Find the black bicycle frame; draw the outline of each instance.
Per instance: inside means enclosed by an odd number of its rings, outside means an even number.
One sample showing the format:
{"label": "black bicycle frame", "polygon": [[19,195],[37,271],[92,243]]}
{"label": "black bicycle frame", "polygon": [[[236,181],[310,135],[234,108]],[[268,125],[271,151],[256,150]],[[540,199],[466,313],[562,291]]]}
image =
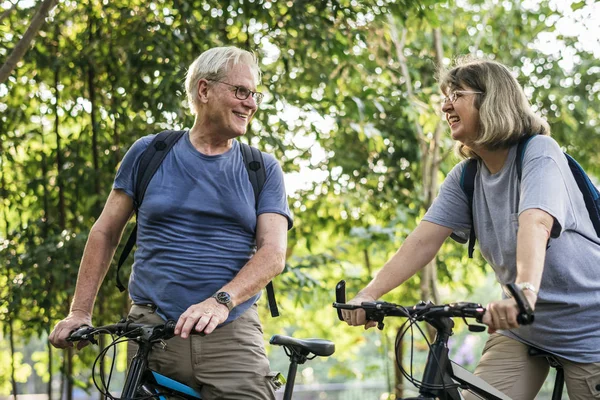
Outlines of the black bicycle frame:
{"label": "black bicycle frame", "polygon": [[477,377],[450,360],[449,355],[449,350],[447,345],[449,338],[452,334],[452,330],[454,326],[454,322],[451,318],[431,319],[425,318],[425,320],[435,328],[437,332],[435,340],[430,349],[427,360],[420,390],[419,395],[416,399],[423,400],[427,399],[454,400],[460,400],[461,396],[459,390],[456,386],[460,383],[460,387],[474,392],[489,400],[511,400],[510,398],[494,388],[481,379]]}
{"label": "black bicycle frame", "polygon": [[142,341],[137,343],[138,345],[138,349],[131,362],[122,393],[120,398],[129,399],[136,397],[138,389],[143,378],[143,376],[147,369],[148,363],[148,357],[153,344]]}

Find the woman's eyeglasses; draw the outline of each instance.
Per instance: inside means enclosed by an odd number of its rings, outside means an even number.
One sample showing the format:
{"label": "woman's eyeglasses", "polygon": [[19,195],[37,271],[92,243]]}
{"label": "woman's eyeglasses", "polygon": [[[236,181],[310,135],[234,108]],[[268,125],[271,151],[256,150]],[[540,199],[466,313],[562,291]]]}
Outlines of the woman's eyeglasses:
{"label": "woman's eyeglasses", "polygon": [[446,104],[449,100],[452,104],[459,98],[466,94],[484,94],[484,92],[478,91],[457,90],[452,92],[447,96],[442,97],[442,106]]}

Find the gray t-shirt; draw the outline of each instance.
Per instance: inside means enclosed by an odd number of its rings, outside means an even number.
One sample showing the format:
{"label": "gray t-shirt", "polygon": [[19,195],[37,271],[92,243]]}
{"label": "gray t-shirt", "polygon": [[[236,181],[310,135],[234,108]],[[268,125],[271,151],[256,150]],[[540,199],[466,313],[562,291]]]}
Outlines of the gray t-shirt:
{"label": "gray t-shirt", "polygon": [[[161,317],[176,320],[190,306],[208,298],[232,279],[254,254],[257,216],[264,213],[277,213],[287,217],[289,229],[293,222],[288,206],[281,167],[271,155],[263,153],[266,180],[255,209],[255,196],[243,160],[238,142],[234,140],[232,148],[223,154],[212,156],[203,155],[193,147],[187,131],[167,155],[149,183],[138,216],[137,248],[129,284],[130,296],[135,303],[154,303]],[[116,176],[113,188],[122,190],[132,198],[140,157],[156,135],[149,135],[135,142],[125,156]],[[235,319],[258,300],[258,294],[232,310],[226,323]]]}
{"label": "gray t-shirt", "polygon": [[[600,362],[600,243],[587,213],[582,195],[570,171],[566,160],[557,143],[549,136],[537,136],[530,141],[525,150],[522,166],[522,180],[519,188],[516,167],[516,145],[511,148],[502,170],[492,175],[480,161],[474,188],[473,211],[474,226],[481,253],[494,270],[498,281],[503,285],[516,281],[516,249],[519,214],[528,209],[541,209],[554,217],[555,222],[552,230],[536,307],[534,324],[501,333],[576,362]],[[467,198],[459,183],[466,160],[453,168],[442,185],[438,196],[426,214],[424,220],[453,229],[455,235],[467,239],[471,225],[471,217]]]}

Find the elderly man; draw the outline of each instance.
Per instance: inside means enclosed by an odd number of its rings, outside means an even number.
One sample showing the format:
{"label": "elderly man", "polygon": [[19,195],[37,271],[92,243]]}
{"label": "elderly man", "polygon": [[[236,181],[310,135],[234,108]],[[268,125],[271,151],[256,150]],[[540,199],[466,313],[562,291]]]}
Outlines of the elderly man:
{"label": "elderly man", "polygon": [[[129,285],[132,306],[129,319],[143,323],[160,323],[166,319],[177,320],[176,337],[169,340],[166,351],[156,351],[151,354],[151,368],[199,390],[204,398],[249,399],[261,400],[274,398],[256,304],[262,288],[283,270],[287,241],[287,231],[292,225],[281,169],[274,157],[263,153],[266,180],[257,201],[245,167],[237,137],[243,136],[263,97],[256,89],[261,74],[254,54],[234,47],[223,47],[207,50],[190,65],[186,81],[186,91],[195,120],[193,127],[178,140],[162,162],[149,184],[138,212],[138,244]],[[103,212],[91,230],[81,263],[74,297],[69,315],[57,324],[49,339],[59,349],[69,346],[65,339],[73,329],[85,324],[91,325],[91,316],[96,296],[126,224],[134,209],[134,196],[139,160],[155,135],[150,135],[137,140],[123,159]],[[206,335],[189,335],[200,331]]]}

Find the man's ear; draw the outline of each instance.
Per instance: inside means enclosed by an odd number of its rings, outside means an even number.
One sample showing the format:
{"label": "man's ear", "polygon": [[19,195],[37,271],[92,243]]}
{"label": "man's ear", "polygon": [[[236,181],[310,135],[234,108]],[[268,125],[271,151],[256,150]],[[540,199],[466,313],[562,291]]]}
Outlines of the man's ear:
{"label": "man's ear", "polygon": [[206,103],[208,99],[208,95],[209,85],[207,80],[205,79],[200,79],[198,83],[197,90],[198,98],[200,103]]}

